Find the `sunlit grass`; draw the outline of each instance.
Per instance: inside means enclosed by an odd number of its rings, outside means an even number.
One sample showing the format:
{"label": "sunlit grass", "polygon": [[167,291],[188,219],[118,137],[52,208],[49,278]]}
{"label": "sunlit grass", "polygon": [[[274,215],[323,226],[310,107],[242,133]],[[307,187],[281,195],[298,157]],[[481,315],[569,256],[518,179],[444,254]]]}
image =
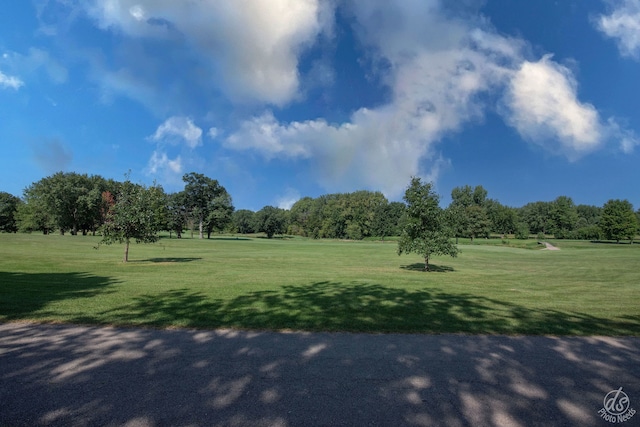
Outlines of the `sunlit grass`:
{"label": "sunlit grass", "polygon": [[464,241],[458,258],[433,258],[434,273],[423,273],[420,256],[396,256],[396,243],[328,241],[223,237],[209,240],[164,238],[156,245],[132,245],[129,264],[122,263],[122,245],[96,247],[100,238],[87,236],[0,235],[0,321],[23,320],[59,322],[212,328],[219,327],[387,332],[640,335],[640,245],[595,244],[587,242],[554,241],[561,251],[538,250],[535,241],[519,243],[521,247],[509,247],[510,242],[490,241]]}

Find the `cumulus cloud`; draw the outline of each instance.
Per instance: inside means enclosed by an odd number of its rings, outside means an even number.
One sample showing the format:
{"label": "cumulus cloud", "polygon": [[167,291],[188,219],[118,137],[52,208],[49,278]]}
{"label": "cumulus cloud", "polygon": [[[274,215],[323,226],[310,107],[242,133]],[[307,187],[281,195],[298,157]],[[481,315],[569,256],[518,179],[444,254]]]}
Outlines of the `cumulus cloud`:
{"label": "cumulus cloud", "polygon": [[[505,101],[508,111],[505,115],[508,121],[524,137],[554,151],[564,152],[570,159],[574,159],[597,148],[604,141],[603,126],[598,112],[592,104],[580,102],[577,97],[577,83],[569,69],[551,60],[551,56],[546,56],[536,62],[524,61],[509,83],[505,97]],[[556,147],[556,141],[560,142],[560,147]]]}
{"label": "cumulus cloud", "polygon": [[244,122],[224,141],[228,148],[257,150],[267,158],[309,159],[315,165],[316,177],[323,186],[334,191],[352,190],[361,187],[380,189],[390,198],[400,195],[412,175],[437,177],[439,168],[447,161],[435,155],[434,145],[447,133],[458,130],[467,122],[481,120],[486,106],[480,96],[501,86],[519,59],[521,43],[445,17],[437,2],[354,2],[351,10],[357,22],[356,33],[361,42],[373,52],[373,62],[381,65],[382,80],[392,90],[389,103],[373,108],[360,108],[344,123],[329,123],[322,119],[280,123],[269,111]]}
{"label": "cumulus cloud", "polygon": [[117,31],[132,38],[154,39],[168,41],[185,46],[195,53],[197,65],[210,72],[209,83],[236,102],[265,102],[277,105],[288,103],[298,94],[299,86],[298,57],[303,50],[314,43],[319,34],[330,29],[332,20],[332,3],[318,0],[241,0],[230,2],[211,0],[184,3],[171,0],[117,0],[103,1],[93,0],[83,5],[101,29]]}
{"label": "cumulus cloud", "polygon": [[11,89],[17,90],[24,85],[23,81],[17,77],[13,76],[9,76],[0,71],[0,88]]}
{"label": "cumulus cloud", "polygon": [[147,172],[152,175],[155,175],[159,173],[164,174],[182,174],[182,161],[180,155],[174,159],[169,159],[166,153],[157,151],[154,151],[148,163],[147,168]]}
{"label": "cumulus cloud", "polygon": [[159,126],[154,134],[149,138],[153,141],[160,142],[166,142],[172,144],[178,144],[183,142],[190,148],[194,148],[202,144],[202,129],[195,125],[192,119],[180,116],[174,116],[169,118]]}
{"label": "cumulus cloud", "polygon": [[636,59],[640,59],[640,0],[619,0],[615,2],[610,2],[614,7],[609,15],[600,15],[596,21],[596,27],[608,37],[615,39],[620,53],[624,56],[632,57]]}
{"label": "cumulus cloud", "polygon": [[287,188],[283,196],[278,197],[276,201],[276,206],[281,209],[290,210],[293,205],[301,198],[300,193],[296,190],[292,188]]}

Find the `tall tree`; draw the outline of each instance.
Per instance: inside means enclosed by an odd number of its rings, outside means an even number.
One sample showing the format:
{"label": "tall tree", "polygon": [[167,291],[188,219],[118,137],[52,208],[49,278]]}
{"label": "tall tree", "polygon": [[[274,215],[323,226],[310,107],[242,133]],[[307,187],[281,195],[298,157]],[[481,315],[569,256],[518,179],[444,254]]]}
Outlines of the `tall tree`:
{"label": "tall tree", "polygon": [[8,232],[15,233],[18,229],[16,215],[19,206],[22,202],[20,199],[7,192],[0,192],[0,232]]}
{"label": "tall tree", "polygon": [[571,198],[566,196],[560,196],[550,203],[549,217],[550,225],[550,230],[556,238],[565,238],[569,237],[571,232],[576,228],[579,219],[577,209]]}
{"label": "tall tree", "polygon": [[407,206],[404,229],[398,242],[398,254],[409,253],[416,253],[424,257],[425,271],[429,271],[429,259],[435,255],[448,255],[454,257],[458,255],[458,250],[451,240],[451,233],[445,222],[443,211],[439,206],[439,196],[433,191],[431,183],[422,183],[420,179],[414,177],[406,191],[404,197]]}
{"label": "tall tree", "polygon": [[466,232],[469,236],[472,243],[475,237],[488,237],[491,223],[488,217],[486,209],[478,205],[473,205],[465,208],[465,213],[467,220],[467,228]]}
{"label": "tall tree", "polygon": [[469,236],[473,242],[474,237],[483,236],[488,236],[490,229],[490,222],[487,210],[487,191],[480,185],[473,188],[467,185],[463,187],[457,187],[453,189],[451,194],[452,200],[447,215],[447,219],[456,237],[461,236]]}
{"label": "tall tree", "polygon": [[182,238],[182,232],[187,226],[188,216],[188,212],[185,193],[181,191],[167,195],[167,219],[166,228],[171,232],[175,232],[178,239]]}
{"label": "tall tree", "polygon": [[129,248],[131,240],[137,243],[153,243],[159,239],[158,233],[162,228],[166,213],[166,197],[162,188],[156,185],[148,187],[132,183],[127,179],[120,187],[116,195],[108,201],[110,205],[107,214],[106,221],[102,228],[103,237],[101,243],[107,244],[118,243],[125,244],[123,261],[128,262]]}
{"label": "tall tree", "polygon": [[182,176],[185,183],[185,187],[184,191],[187,204],[192,214],[197,221],[199,226],[199,238],[204,239],[204,233],[205,219],[208,217],[211,210],[213,201],[217,198],[222,196],[226,191],[217,180],[209,178],[202,174],[192,172]]}
{"label": "tall tree", "polygon": [[631,203],[626,200],[613,199],[604,204],[600,222],[600,226],[606,239],[615,240],[618,242],[623,239],[629,239],[631,244],[638,230],[638,221],[632,207]]}
{"label": "tall tree", "polygon": [[518,218],[517,211],[513,208],[503,205],[496,200],[490,199],[487,202],[487,212],[491,225],[491,231],[504,235],[507,234],[514,234],[518,227]]}
{"label": "tall tree", "polygon": [[224,188],[221,188],[220,194],[211,200],[208,207],[208,213],[205,222],[205,228],[207,233],[207,237],[209,240],[213,230],[222,231],[232,223],[232,216],[234,209],[231,197]]}

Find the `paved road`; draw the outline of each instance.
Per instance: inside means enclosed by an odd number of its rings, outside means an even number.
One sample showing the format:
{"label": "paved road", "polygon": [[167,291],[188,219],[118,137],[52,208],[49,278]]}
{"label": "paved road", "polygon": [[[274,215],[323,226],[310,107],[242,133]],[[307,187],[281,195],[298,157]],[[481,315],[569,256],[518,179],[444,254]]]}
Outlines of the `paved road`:
{"label": "paved road", "polygon": [[[606,394],[621,387],[630,399],[630,409],[640,411],[640,338],[575,338],[440,335],[376,335],[333,333],[291,333],[133,329],[52,325],[0,324],[0,426],[58,425],[63,426],[342,426],[609,426],[598,414]],[[621,425],[640,425],[640,413]]]}

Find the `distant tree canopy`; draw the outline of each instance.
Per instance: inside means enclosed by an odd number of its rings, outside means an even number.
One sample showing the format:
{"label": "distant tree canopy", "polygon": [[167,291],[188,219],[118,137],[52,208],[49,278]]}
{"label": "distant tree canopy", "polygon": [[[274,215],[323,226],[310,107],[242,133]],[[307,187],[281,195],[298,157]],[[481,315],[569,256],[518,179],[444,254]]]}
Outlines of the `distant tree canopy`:
{"label": "distant tree canopy", "polygon": [[381,237],[399,234],[398,225],[404,212],[404,204],[396,202],[390,203],[381,192],[358,191],[353,193],[333,194],[324,195],[314,199],[309,197],[302,198],[291,207],[289,231],[293,234],[316,238],[330,238],[359,240],[368,237]]}
{"label": "distant tree canopy", "polygon": [[[166,195],[161,228],[180,238],[185,230],[198,230],[200,238],[211,237],[212,232],[265,233],[288,234],[314,238],[352,239],[379,238],[383,240],[389,236],[400,236],[407,220],[407,203],[397,201],[389,202],[382,193],[367,190],[300,198],[290,209],[272,216],[274,207],[260,213],[245,209],[235,211],[231,196],[219,182],[202,174],[192,172],[182,176],[186,187],[181,191]],[[625,240],[635,233],[629,212],[640,222],[640,208],[636,212],[627,200],[624,210],[628,223],[621,232],[612,225],[618,222],[611,211],[616,203],[606,202],[609,207],[605,216],[604,207],[585,205],[575,205],[571,197],[561,196],[552,201],[535,201],[518,208],[503,205],[497,200],[489,198],[488,191],[480,185],[472,186],[454,187],[451,193],[451,204],[444,210],[442,218],[454,237],[485,238],[491,234],[510,235],[525,239],[533,235],[551,235],[556,238]],[[97,176],[59,172],[34,183],[25,189],[21,199],[10,194],[0,192],[0,232],[27,232],[40,231],[46,234],[53,232],[76,234],[96,233],[105,222],[108,208],[102,194],[117,195],[123,183]],[[265,212],[269,214],[269,227],[265,227]]]}
{"label": "distant tree canopy", "polygon": [[20,199],[6,192],[0,192],[0,231],[14,233],[18,231],[17,220],[16,215],[19,207],[22,202]]}

